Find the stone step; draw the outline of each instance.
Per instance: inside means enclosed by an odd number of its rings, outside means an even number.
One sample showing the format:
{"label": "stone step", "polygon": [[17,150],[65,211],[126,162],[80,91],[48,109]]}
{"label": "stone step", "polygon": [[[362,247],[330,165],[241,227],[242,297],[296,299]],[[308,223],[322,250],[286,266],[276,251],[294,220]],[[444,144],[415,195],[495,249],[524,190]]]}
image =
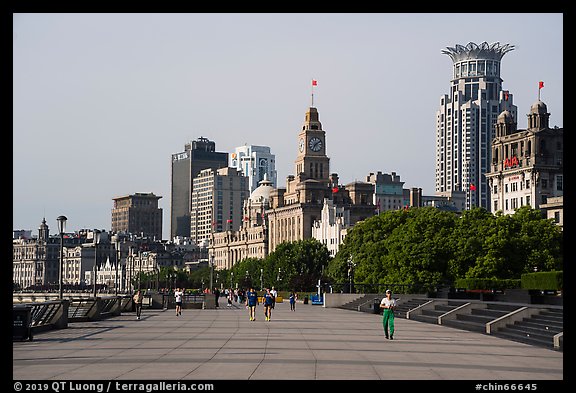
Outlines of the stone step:
{"label": "stone step", "polygon": [[552,337],[559,332],[554,332],[547,330],[540,329],[519,325],[513,324],[515,325],[507,325],[504,329],[507,331],[514,332],[520,335],[531,336],[539,338],[547,339]]}
{"label": "stone step", "polygon": [[451,320],[447,320],[442,322],[443,325],[459,329],[477,332],[485,333],[486,329],[484,323],[478,323],[473,321],[457,319],[453,319]]}
{"label": "stone step", "polygon": [[499,330],[492,335],[496,337],[503,338],[531,345],[543,346],[549,348],[554,349],[554,343],[552,338],[545,338],[545,339],[535,336],[531,335],[529,336],[518,333],[512,330],[508,330],[507,328],[502,328],[504,329]]}

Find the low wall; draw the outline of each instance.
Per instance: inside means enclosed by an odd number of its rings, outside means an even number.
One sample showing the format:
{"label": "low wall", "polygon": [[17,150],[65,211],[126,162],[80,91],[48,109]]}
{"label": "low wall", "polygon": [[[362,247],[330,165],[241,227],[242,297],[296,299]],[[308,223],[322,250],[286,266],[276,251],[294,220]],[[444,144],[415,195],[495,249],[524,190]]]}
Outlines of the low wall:
{"label": "low wall", "polygon": [[324,307],[338,307],[350,302],[351,302],[364,296],[366,294],[357,294],[335,293],[324,293]]}

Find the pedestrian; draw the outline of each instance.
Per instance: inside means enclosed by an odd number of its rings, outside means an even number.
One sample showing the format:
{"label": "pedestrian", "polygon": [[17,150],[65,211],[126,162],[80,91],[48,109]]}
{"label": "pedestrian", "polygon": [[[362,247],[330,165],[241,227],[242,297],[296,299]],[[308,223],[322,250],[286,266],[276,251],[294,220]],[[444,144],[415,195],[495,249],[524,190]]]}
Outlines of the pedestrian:
{"label": "pedestrian", "polygon": [[232,307],[232,305],[234,298],[234,293],[232,289],[230,288],[228,291],[228,302],[227,307]]}
{"label": "pedestrian", "polygon": [[274,297],[269,288],[266,288],[266,293],[265,293],[263,301],[264,305],[264,312],[266,322],[271,320],[271,315],[274,303]]}
{"label": "pedestrian", "polygon": [[[380,308],[383,309],[383,317],[382,322],[386,339],[393,340],[394,330],[394,310],[396,306],[396,300],[391,297],[392,293],[389,289],[387,289],[385,295],[380,304]],[[391,334],[387,333],[389,328],[390,333]]]}
{"label": "pedestrian", "polygon": [[220,292],[217,287],[214,287],[213,292],[215,300],[215,307],[218,308],[219,306],[219,302]]}
{"label": "pedestrian", "polygon": [[272,294],[273,298],[273,301],[274,299],[272,306],[272,308],[273,310],[276,302],[277,292],[273,286],[270,292]]}
{"label": "pedestrian", "polygon": [[248,291],[246,293],[246,307],[249,309],[250,321],[254,321],[256,320],[255,316],[255,312],[258,301],[257,293],[254,291],[253,287],[250,287]]}
{"label": "pedestrian", "polygon": [[291,291],[293,292],[290,292],[289,297],[290,307],[291,311],[295,311],[295,306],[297,298],[297,293],[296,295],[295,291]]}
{"label": "pedestrian", "polygon": [[143,300],[143,296],[142,292],[139,290],[134,294],[133,298],[133,302],[134,301],[137,320],[140,320],[142,306]]}
{"label": "pedestrian", "polygon": [[183,292],[180,288],[176,288],[176,291],[174,292],[176,308],[176,316],[182,315],[181,314],[182,305],[183,299]]}

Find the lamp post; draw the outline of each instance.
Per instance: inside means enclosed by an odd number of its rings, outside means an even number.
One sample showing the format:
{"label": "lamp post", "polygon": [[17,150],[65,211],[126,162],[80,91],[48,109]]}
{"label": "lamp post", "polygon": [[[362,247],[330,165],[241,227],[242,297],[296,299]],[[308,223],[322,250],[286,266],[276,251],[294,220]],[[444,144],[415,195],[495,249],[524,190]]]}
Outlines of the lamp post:
{"label": "lamp post", "polygon": [[261,288],[261,292],[264,288],[263,287],[263,268],[260,269],[261,274],[260,276]]}
{"label": "lamp post", "polygon": [[231,272],[231,282],[230,280],[231,284],[231,288],[235,287],[233,285],[233,280],[234,274],[235,273]]}
{"label": "lamp post", "polygon": [[93,277],[93,295],[95,299],[97,295],[97,288],[96,284],[97,280],[96,278],[97,270],[97,246],[99,242],[100,238],[100,231],[98,230],[94,230],[94,239],[93,237],[94,244],[95,256],[94,260]]}
{"label": "lamp post", "polygon": [[213,290],[213,270],[214,260],[214,256],[213,253],[210,257],[210,290]]}
{"label": "lamp post", "polygon": [[63,262],[64,257],[63,252],[63,238],[67,219],[64,215],[57,217],[59,231],[60,235],[60,253],[59,276],[59,299],[62,300],[63,298],[63,266],[64,260]]}
{"label": "lamp post", "polygon": [[348,259],[348,263],[349,269],[348,268],[349,286],[349,293],[352,293],[352,281],[353,269],[355,266],[355,262],[354,264],[351,254]]}
{"label": "lamp post", "polygon": [[118,272],[120,260],[120,241],[118,235],[116,235],[115,246],[116,244],[116,257],[115,278],[115,296],[118,296],[118,292],[119,280]]}
{"label": "lamp post", "polygon": [[281,276],[280,278],[281,273],[281,269],[279,266],[278,271],[277,278],[276,282],[277,280],[277,282],[278,287],[281,280]]}

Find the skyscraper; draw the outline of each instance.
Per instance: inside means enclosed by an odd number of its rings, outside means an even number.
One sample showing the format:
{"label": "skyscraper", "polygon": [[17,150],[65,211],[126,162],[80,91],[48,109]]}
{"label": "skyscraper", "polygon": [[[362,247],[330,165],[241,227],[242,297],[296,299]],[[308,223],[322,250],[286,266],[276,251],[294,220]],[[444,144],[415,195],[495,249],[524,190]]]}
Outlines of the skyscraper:
{"label": "skyscraper", "polygon": [[243,203],[249,196],[248,179],[234,168],[225,167],[217,170],[207,169],[201,171],[198,176],[193,179],[194,189],[192,197],[191,232],[191,239],[198,244],[204,240],[209,240],[212,232],[233,231],[238,230],[243,220],[242,211]]}
{"label": "skyscraper", "polygon": [[275,168],[275,155],[271,153],[270,147],[266,146],[249,145],[245,145],[236,148],[234,153],[231,154],[231,158],[230,167],[236,168],[241,171],[244,176],[248,177],[249,181],[250,193],[258,187],[260,182],[264,180],[264,176],[267,175],[267,181],[271,182],[274,188],[276,185],[277,172]]}
{"label": "skyscraper", "polygon": [[490,170],[491,154],[491,144],[494,134],[494,126],[500,113],[507,109],[516,122],[517,109],[513,102],[513,96],[507,91],[502,90],[502,80],[500,76],[500,66],[503,55],[514,49],[514,45],[497,43],[489,44],[485,42],[478,45],[470,41],[466,46],[458,45],[446,48],[442,53],[448,55],[453,60],[453,75],[451,81],[450,93],[440,97],[440,107],[437,113],[436,130],[436,153],[435,190],[437,195],[449,196],[454,191],[466,191],[466,209],[479,205],[490,210],[490,194],[485,175]]}
{"label": "skyscraper", "polygon": [[176,236],[191,237],[191,220],[193,180],[203,169],[210,169],[215,170],[228,166],[228,153],[215,151],[215,143],[206,138],[201,137],[197,140],[186,144],[184,152],[172,154],[171,189],[171,238]]}

